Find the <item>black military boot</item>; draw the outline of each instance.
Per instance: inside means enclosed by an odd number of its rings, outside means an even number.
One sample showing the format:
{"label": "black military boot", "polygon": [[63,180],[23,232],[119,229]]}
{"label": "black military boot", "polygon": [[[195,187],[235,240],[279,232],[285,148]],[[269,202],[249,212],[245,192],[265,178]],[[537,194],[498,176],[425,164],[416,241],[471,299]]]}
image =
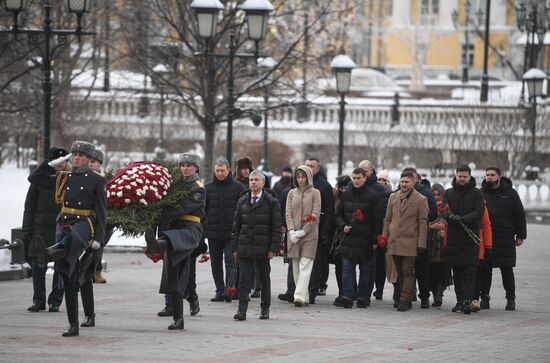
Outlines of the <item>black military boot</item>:
{"label": "black military boot", "polygon": [[195,300],[189,301],[190,311],[190,315],[193,316],[197,315],[200,311],[200,309],[199,300],[197,299]]}
{"label": "black military boot", "polygon": [[173,314],[173,318],[174,322],[168,326],[168,330],[184,330],[183,307],[183,301],[182,296],[178,293],[171,293],[171,299]]}
{"label": "black military boot", "polygon": [[68,330],[61,335],[64,337],[79,336],[78,315],[78,292],[69,292],[65,291],[65,301],[67,313],[68,318],[70,326]]}
{"label": "black military boot", "polygon": [[452,308],[452,312],[456,312],[459,313],[463,312],[463,303],[462,301],[458,301],[454,307]]}
{"label": "black military boot", "polygon": [[471,300],[465,300],[463,303],[463,307],[462,312],[465,314],[470,314],[473,310],[471,304]]}
{"label": "black military boot", "polygon": [[84,312],[87,319],[79,326],[84,327],[94,327],[95,325],[94,297],[93,292],[93,286],[91,280],[81,287],[81,294]]}
{"label": "black military boot", "polygon": [[513,297],[507,297],[507,303],[505,307],[505,310],[510,311],[514,311],[516,308],[515,300],[515,296],[511,296]]}

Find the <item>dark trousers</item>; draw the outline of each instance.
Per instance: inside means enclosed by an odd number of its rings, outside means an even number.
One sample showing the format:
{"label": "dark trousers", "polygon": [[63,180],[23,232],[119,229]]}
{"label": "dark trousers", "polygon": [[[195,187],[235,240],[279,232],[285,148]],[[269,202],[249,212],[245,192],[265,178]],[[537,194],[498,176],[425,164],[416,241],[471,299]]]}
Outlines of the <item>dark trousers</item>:
{"label": "dark trousers", "polygon": [[458,302],[471,301],[474,296],[474,292],[476,281],[476,270],[477,266],[473,265],[467,265],[465,266],[452,266],[453,274],[454,286],[456,297]]}
{"label": "dark trousers", "polygon": [[342,257],[338,254],[335,258],[335,271],[336,279],[339,291],[337,296],[343,296],[343,284],[342,280],[343,274],[343,264]]}
{"label": "dark trousers", "polygon": [[[500,267],[503,285],[506,293],[506,298],[515,298],[515,278],[513,270],[513,267]],[[480,268],[480,277],[484,284],[485,289],[488,296],[489,294],[492,282],[492,274],[493,268],[490,266],[483,266],[483,264]]]}
{"label": "dark trousers", "polygon": [[93,285],[91,280],[88,281],[80,287],[81,298],[85,316],[90,317],[95,317],[94,297],[93,292]]}
{"label": "dark trousers", "polygon": [[[233,268],[234,258],[232,252],[231,240],[226,240],[210,239],[209,237],[209,249],[210,253],[212,274],[216,288],[216,294],[223,294],[228,284],[229,276]],[[224,277],[224,271],[223,266],[225,260],[225,280]]]}
{"label": "dark trousers", "polygon": [[256,264],[258,272],[256,278],[260,280],[262,288],[261,293],[261,303],[260,305],[262,309],[268,309],[271,301],[270,264],[270,260],[266,258],[264,259],[259,259],[245,258],[239,257],[239,287],[238,291],[239,303],[239,311],[247,312],[249,293],[253,283],[251,276]]}
{"label": "dark trousers", "polygon": [[185,292],[185,297],[188,302],[195,301],[199,298],[196,291],[196,263],[197,258],[195,257],[190,257],[189,268],[189,276],[187,286]]}
{"label": "dark trousers", "polygon": [[76,272],[68,278],[64,277],[65,293],[65,303],[68,321],[71,326],[77,327],[79,319],[78,318],[78,288]]}
{"label": "dark trousers", "polygon": [[[47,269],[47,266],[41,267],[38,266],[36,257],[31,257],[31,264],[33,288],[33,304],[42,305],[46,305],[46,281],[45,277]],[[54,271],[52,285],[52,289],[47,300],[48,305],[58,306],[62,303],[64,291],[59,289],[59,274]]]}
{"label": "dark trousers", "polygon": [[330,268],[328,258],[330,247],[331,247],[329,243],[324,243],[319,245],[319,248],[323,250],[321,251],[322,255],[322,260],[320,263],[320,270],[319,287],[326,290],[328,285],[327,286],[327,282],[329,277]]}
{"label": "dark trousers", "polygon": [[442,298],[444,290],[447,286],[448,272],[448,267],[446,263],[429,263],[429,271],[430,289],[434,298]]}
{"label": "dark trousers", "polygon": [[293,297],[296,287],[293,274],[293,266],[291,261],[289,260],[287,272],[287,287],[286,294]]}
{"label": "dark trousers", "polygon": [[325,249],[324,244],[321,244],[321,238],[317,241],[319,242],[318,247],[316,251],[316,256],[314,262],[309,284],[310,299],[315,299],[321,286],[321,282],[322,272],[326,265],[328,269],[328,260],[326,255],[324,252]]}
{"label": "dark trousers", "polygon": [[98,250],[94,251],[94,256],[96,267],[95,269],[97,273],[102,271],[102,259],[104,250],[104,246],[102,245]]}
{"label": "dark trousers", "polygon": [[382,248],[377,248],[375,251],[375,255],[376,261],[374,277],[375,281],[376,290],[374,294],[376,296],[382,297],[385,284],[386,277],[385,254],[385,250]]}
{"label": "dark trousers", "polygon": [[429,265],[428,254],[424,254],[417,257],[415,263],[415,273],[418,284],[419,297],[421,300],[428,299],[430,295],[430,286]]}
{"label": "dark trousers", "polygon": [[480,260],[479,265],[476,269],[476,281],[473,300],[479,300],[481,296],[485,295],[489,295],[489,291],[491,283],[490,279],[490,275],[485,271],[488,269],[492,269],[486,260]]}

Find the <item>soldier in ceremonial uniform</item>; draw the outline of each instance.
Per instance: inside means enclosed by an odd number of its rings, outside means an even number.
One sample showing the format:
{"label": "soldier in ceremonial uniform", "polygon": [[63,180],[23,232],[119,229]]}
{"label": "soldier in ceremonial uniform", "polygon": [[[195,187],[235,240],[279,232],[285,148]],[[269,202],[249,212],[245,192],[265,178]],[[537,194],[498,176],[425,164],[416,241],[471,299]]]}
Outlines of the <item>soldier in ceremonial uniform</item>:
{"label": "soldier in ceremonial uniform", "polygon": [[79,258],[86,249],[93,248],[98,249],[104,242],[107,216],[106,185],[105,178],[91,170],[88,164],[93,155],[95,148],[93,144],[82,141],[75,141],[71,147],[70,151],[72,155],[72,168],[70,172],[56,172],[54,168],[58,164],[67,160],[70,156],[59,158],[49,162],[45,161],[27,178],[31,184],[55,191],[56,202],[62,205],[61,211],[57,218],[56,244],[48,249],[48,253],[55,261],[55,269],[61,276],[60,286],[65,288],[65,298],[68,318],[70,326],[62,335],[66,337],[79,335],[78,314],[78,295],[79,273]]}
{"label": "soldier in ceremonial uniform", "polygon": [[168,326],[168,330],[177,330],[184,329],[183,310],[183,297],[186,292],[190,273],[190,259],[194,249],[198,247],[203,234],[203,227],[202,222],[205,217],[206,193],[197,173],[201,159],[197,155],[190,153],[185,153],[179,156],[180,167],[188,195],[176,206],[163,209],[158,226],[158,240],[153,229],[148,230],[145,234],[147,246],[146,254],[163,253],[163,271],[159,293],[164,294],[170,294],[172,307],[173,324]]}

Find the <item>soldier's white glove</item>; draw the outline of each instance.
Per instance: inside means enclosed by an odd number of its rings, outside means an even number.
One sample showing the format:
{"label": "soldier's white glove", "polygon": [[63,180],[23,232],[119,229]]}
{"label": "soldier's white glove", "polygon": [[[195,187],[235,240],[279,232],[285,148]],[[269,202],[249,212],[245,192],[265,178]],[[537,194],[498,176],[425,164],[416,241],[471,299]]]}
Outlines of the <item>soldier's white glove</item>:
{"label": "soldier's white glove", "polygon": [[299,239],[305,236],[306,234],[307,233],[303,230],[297,230],[299,231],[295,231],[295,236]]}
{"label": "soldier's white glove", "polygon": [[94,241],[90,241],[90,247],[94,250],[98,250],[101,246],[101,245],[98,241],[92,240]]}
{"label": "soldier's white glove", "polygon": [[64,162],[68,161],[72,156],[72,154],[68,154],[68,155],[57,158],[49,162],[48,161],[48,165],[55,168],[56,167],[60,165]]}

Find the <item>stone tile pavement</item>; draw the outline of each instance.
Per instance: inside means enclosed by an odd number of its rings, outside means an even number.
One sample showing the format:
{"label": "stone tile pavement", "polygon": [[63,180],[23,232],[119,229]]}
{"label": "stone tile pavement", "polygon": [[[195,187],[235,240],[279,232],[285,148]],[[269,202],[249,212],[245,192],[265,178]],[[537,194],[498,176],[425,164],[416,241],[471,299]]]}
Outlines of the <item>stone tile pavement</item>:
{"label": "stone tile pavement", "polygon": [[416,302],[412,310],[402,314],[395,311],[389,298],[391,287],[387,285],[383,301],[374,301],[368,309],[343,309],[332,306],[337,290],[332,270],[327,296],[318,298],[317,304],[304,308],[297,308],[275,298],[285,287],[286,267],[280,258],[272,260],[272,275],[273,295],[270,321],[259,321],[259,299],[252,299],[247,321],[237,322],[232,319],[237,303],[210,303],[214,290],[209,263],[198,265],[198,290],[202,312],[190,318],[187,303],[185,307],[185,331],[167,331],[171,318],[158,318],[155,313],[163,307],[163,297],[157,293],[162,265],[153,263],[142,254],[106,252],[104,258],[108,260],[107,284],[94,286],[96,301],[96,328],[81,328],[79,337],[63,339],[60,335],[67,325],[64,305],[61,313],[29,313],[25,310],[32,302],[32,283],[30,279],[0,282],[0,362],[64,362],[68,361],[149,362],[157,360],[180,362],[275,362],[288,361],[311,362],[405,362],[482,360],[486,362],[550,362],[550,245],[547,239],[550,226],[529,225],[529,240],[518,251],[518,266],[516,270],[517,312],[504,311],[505,300],[499,272],[495,270],[492,291],[491,310],[469,315],[457,314],[450,311],[455,301],[453,291],[447,290],[442,309],[421,310]]}

